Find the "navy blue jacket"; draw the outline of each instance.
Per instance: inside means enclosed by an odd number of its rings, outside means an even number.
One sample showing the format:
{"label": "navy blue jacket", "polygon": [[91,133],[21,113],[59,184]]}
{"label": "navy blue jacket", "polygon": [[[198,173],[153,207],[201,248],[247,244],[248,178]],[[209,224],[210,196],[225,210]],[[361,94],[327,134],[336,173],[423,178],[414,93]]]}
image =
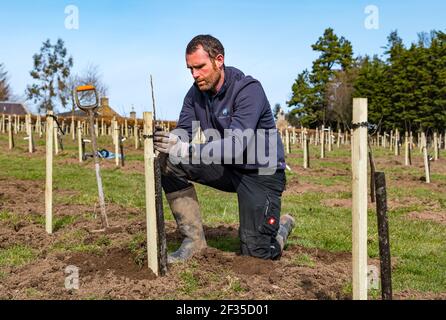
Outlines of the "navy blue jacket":
{"label": "navy blue jacket", "polygon": [[[216,129],[225,140],[230,140],[225,142],[233,145],[233,150],[240,150],[235,148],[234,144],[243,144],[242,150],[245,154],[250,150],[247,146],[246,140],[244,144],[242,138],[237,137],[237,134],[225,138],[224,133],[225,129],[239,130],[243,131],[247,129],[252,129],[255,133],[258,129],[275,130],[277,137],[273,143],[277,143],[277,156],[275,160],[277,169],[285,169],[284,148],[280,136],[277,132],[275,123],[270,105],[260,82],[250,76],[246,76],[238,69],[231,67],[225,67],[225,80],[223,85],[219,92],[214,96],[207,92],[201,92],[195,84],[191,88],[185,98],[183,106],[178,124],[178,128],[188,131],[190,141],[192,138],[192,121],[199,121],[201,129],[204,131],[208,129]],[[243,169],[256,169],[270,166],[259,163],[256,159],[255,164],[250,164],[236,165]],[[268,139],[266,139],[266,153],[269,155],[270,144]],[[211,141],[204,146],[214,143],[222,145],[222,141]]]}

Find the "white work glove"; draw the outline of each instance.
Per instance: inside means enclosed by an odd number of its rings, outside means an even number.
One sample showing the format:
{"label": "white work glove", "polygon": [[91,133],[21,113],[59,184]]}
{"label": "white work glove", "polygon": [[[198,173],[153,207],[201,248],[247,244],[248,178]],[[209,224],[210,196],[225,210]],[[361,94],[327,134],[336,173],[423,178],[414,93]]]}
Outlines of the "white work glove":
{"label": "white work glove", "polygon": [[155,131],[154,136],[154,148],[161,153],[168,154],[170,156],[184,158],[188,157],[189,155],[190,144],[188,142],[184,142],[176,135],[172,133],[161,131]]}

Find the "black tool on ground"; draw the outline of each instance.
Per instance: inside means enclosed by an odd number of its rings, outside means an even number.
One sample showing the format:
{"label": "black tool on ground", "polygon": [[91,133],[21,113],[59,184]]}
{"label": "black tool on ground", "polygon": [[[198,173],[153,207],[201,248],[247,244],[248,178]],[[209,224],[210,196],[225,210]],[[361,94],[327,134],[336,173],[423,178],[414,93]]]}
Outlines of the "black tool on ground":
{"label": "black tool on ground", "polygon": [[105,228],[106,230],[109,226],[107,214],[105,208],[105,202],[100,171],[99,158],[97,154],[97,143],[95,133],[94,118],[97,110],[99,106],[99,100],[96,88],[91,85],[77,87],[74,91],[74,99],[78,108],[82,110],[87,113],[89,117],[91,138],[92,138],[93,152],[95,163],[95,167],[98,189],[99,201],[101,209],[101,218],[104,230]]}

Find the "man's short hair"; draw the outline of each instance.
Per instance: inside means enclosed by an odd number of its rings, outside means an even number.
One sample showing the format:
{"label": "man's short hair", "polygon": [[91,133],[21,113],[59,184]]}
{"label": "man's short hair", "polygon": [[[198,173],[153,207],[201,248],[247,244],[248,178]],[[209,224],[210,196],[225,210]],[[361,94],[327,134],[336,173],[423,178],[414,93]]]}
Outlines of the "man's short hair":
{"label": "man's short hair", "polygon": [[192,54],[199,49],[200,46],[203,47],[204,51],[208,53],[211,59],[215,59],[219,55],[225,55],[225,50],[222,44],[219,40],[214,37],[210,35],[199,35],[194,38],[191,41],[188,45],[186,50],[186,54],[188,55]]}

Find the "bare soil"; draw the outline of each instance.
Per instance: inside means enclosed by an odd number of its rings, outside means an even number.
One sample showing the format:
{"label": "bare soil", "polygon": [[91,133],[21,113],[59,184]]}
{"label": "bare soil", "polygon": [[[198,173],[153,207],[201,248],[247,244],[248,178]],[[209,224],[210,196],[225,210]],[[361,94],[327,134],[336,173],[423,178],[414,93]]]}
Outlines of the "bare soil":
{"label": "bare soil", "polygon": [[[145,257],[139,261],[137,255],[128,245],[137,234],[145,234],[145,221],[143,212],[136,209],[127,209],[114,205],[108,206],[112,230],[104,234],[91,232],[101,226],[98,219],[88,219],[83,216],[92,210],[90,206],[75,205],[57,205],[54,212],[57,217],[75,216],[76,220],[71,224],[61,227],[51,236],[46,234],[42,224],[33,219],[44,216],[43,191],[38,183],[27,181],[0,180],[0,211],[13,212],[23,218],[17,223],[0,220],[0,248],[9,248],[19,244],[32,248],[36,257],[22,267],[1,267],[0,299],[181,299],[206,298],[247,299],[351,299],[350,295],[344,291],[351,275],[351,253],[334,253],[290,245],[280,261],[267,261],[241,256],[236,252],[228,252],[209,247],[185,264],[169,266],[168,276],[157,278],[147,269]],[[237,226],[221,225],[215,228],[205,227],[207,239],[226,237],[237,238]],[[79,268],[79,290],[65,289],[66,269],[69,265]],[[167,222],[166,229],[168,242],[181,240],[173,222]],[[107,242],[96,251],[78,251],[70,245],[89,245],[103,242]],[[406,293],[400,298],[441,298],[435,295],[424,295],[420,293]],[[74,250],[60,250],[60,242],[67,246]],[[140,244],[142,252],[146,251],[144,238]],[[378,261],[369,261],[376,265]]]}
{"label": "bare soil", "polygon": [[[335,253],[293,245],[288,247],[280,261],[267,261],[240,256],[238,252],[227,252],[209,246],[186,264],[170,265],[167,276],[158,278],[146,267],[145,242],[146,226],[144,212],[133,208],[124,208],[114,204],[106,204],[112,229],[105,233],[95,233],[101,226],[99,217],[94,218],[95,208],[91,206],[59,203],[54,206],[54,218],[73,218],[72,222],[56,229],[53,235],[47,235],[44,226],[44,190],[40,182],[5,179],[0,179],[0,212],[13,213],[18,219],[0,220],[0,250],[20,245],[33,249],[34,257],[27,263],[18,267],[0,265],[0,299],[200,299],[204,298],[241,299],[352,299],[347,289],[351,276],[351,253]],[[349,163],[345,161],[346,169],[335,168],[303,170],[297,167],[291,168],[299,175],[288,183],[285,195],[298,195],[307,192],[335,193],[352,191],[349,184],[339,184],[328,186],[301,182],[299,176],[349,176]],[[427,212],[414,212],[407,215],[409,219],[429,220],[439,223],[446,223],[446,214],[436,201],[405,198],[388,200],[390,209],[413,205],[424,205]],[[409,175],[395,175],[387,179],[388,185],[411,188],[423,186],[434,191],[445,190],[446,184],[434,181],[431,185],[420,184],[422,178]],[[231,238],[238,239],[238,225],[221,225],[214,227],[204,226],[207,239]],[[439,294],[405,291],[395,295],[395,299],[446,299],[446,293]],[[67,276],[66,269],[69,265],[79,268],[79,290],[69,290],[64,286]],[[167,242],[179,242],[181,238],[173,221],[166,221]],[[323,201],[323,205],[337,207],[351,207],[351,199],[328,199]],[[132,173],[143,173],[143,162],[127,161],[124,171]],[[381,169],[394,166],[403,166],[400,158],[377,161],[377,167]],[[442,159],[432,164],[433,172],[446,173],[446,160]],[[77,158],[59,160],[58,164],[79,165]],[[109,169],[115,168],[114,161],[101,161],[101,167]],[[60,195],[75,195],[75,191],[57,190]],[[44,156],[43,150],[29,157]],[[377,260],[370,260],[370,264],[378,265]],[[88,166],[93,165],[90,161],[82,165]],[[422,166],[421,162],[415,162],[415,166]],[[135,238],[142,236],[136,243],[135,251]]]}

